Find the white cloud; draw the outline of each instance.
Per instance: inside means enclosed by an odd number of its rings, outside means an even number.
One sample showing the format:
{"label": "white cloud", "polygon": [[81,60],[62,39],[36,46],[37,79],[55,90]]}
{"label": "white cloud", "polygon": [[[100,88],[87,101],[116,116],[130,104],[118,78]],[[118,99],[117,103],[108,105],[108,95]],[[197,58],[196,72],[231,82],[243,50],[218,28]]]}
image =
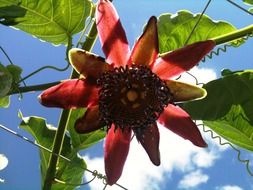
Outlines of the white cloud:
{"label": "white cloud", "polygon": [[[130,151],[121,177],[118,182],[120,184],[132,190],[142,190],[147,189],[154,190],[159,189],[158,185],[165,182],[162,180],[170,180],[172,171],[185,172],[191,172],[199,168],[204,168],[212,166],[214,162],[218,157],[217,155],[223,150],[214,144],[206,149],[199,148],[191,144],[191,142],[185,140],[161,126],[159,126],[160,136],[160,142],[161,164],[159,167],[153,166],[141,145],[137,143],[135,138],[131,143]],[[103,158],[99,158],[91,159],[87,156],[85,158],[89,169],[95,169],[100,172],[104,174],[104,167]],[[92,190],[101,189],[104,187],[102,181],[97,181],[89,184]],[[114,190],[121,189],[115,185],[107,189]]]}
{"label": "white cloud", "polygon": [[181,181],[179,183],[178,187],[181,189],[186,189],[193,188],[203,183],[206,183],[207,182],[209,178],[208,175],[204,174],[203,174],[201,170],[197,170],[197,171],[190,172],[189,174],[185,175]]}
{"label": "white cloud", "polygon": [[8,159],[2,154],[0,154],[0,170],[3,170],[8,164]]}
{"label": "white cloud", "polygon": [[215,188],[218,190],[244,190],[240,187],[235,185],[226,185],[224,186]]}
{"label": "white cloud", "polygon": [[[196,170],[198,171],[202,168],[211,167],[218,158],[220,153],[225,150],[224,148],[219,146],[213,139],[210,139],[210,134],[205,134],[204,138],[208,141],[209,147],[205,149],[194,146],[191,142],[185,140],[170,131],[162,126],[159,126],[160,136],[160,142],[161,164],[159,167],[153,165],[141,145],[135,139],[131,142],[130,151],[121,177],[118,182],[120,184],[131,190],[142,190],[146,189],[153,190],[159,190],[159,184],[170,183],[172,177],[171,175],[174,170],[180,173],[189,173],[193,175]],[[198,77],[200,82],[207,82],[208,80],[212,80],[216,78],[215,71],[208,69],[201,69],[195,68],[190,72]],[[104,173],[104,167],[103,158],[90,159],[90,156],[84,156],[89,169],[93,169],[99,171],[100,173]],[[89,185],[92,190],[103,189],[104,185],[100,179],[95,179],[99,181],[91,182]],[[198,183],[196,180],[195,184],[203,183],[208,180],[208,176],[204,175],[204,177]],[[114,185],[114,186],[105,188],[111,190],[121,190],[118,186]],[[190,77],[191,81],[194,78]],[[187,79],[189,83],[191,82]],[[87,179],[91,177],[90,175]]]}
{"label": "white cloud", "polygon": [[212,166],[213,165],[215,160],[220,156],[216,154],[215,151],[211,151],[209,152],[205,151],[201,151],[200,153],[199,151],[199,154],[194,155],[193,158],[192,157],[194,163],[199,167],[207,168]]}

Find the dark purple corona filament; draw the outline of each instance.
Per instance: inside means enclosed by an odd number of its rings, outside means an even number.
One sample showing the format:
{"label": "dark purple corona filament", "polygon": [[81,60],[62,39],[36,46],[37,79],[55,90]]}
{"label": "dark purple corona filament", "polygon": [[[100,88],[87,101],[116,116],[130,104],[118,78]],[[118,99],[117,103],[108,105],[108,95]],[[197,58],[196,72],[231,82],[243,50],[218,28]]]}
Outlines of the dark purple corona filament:
{"label": "dark purple corona filament", "polygon": [[120,67],[110,71],[103,73],[97,82],[101,88],[99,92],[99,110],[101,119],[109,128],[113,123],[118,128],[124,129],[129,128],[136,130],[145,128],[154,124],[163,110],[169,103],[173,99],[169,89],[163,80],[162,80],[148,68],[145,66],[132,66],[127,68]]}

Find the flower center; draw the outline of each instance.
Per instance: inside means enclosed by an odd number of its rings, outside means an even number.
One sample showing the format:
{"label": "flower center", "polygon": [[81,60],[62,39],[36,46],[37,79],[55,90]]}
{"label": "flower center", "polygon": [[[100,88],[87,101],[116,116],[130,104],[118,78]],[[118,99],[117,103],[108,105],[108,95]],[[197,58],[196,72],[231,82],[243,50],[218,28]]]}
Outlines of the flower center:
{"label": "flower center", "polygon": [[104,72],[97,82],[100,87],[99,96],[99,108],[101,120],[109,127],[113,124],[117,127],[122,129],[129,128],[135,129],[147,127],[155,123],[163,109],[172,100],[172,96],[169,90],[164,81],[163,81],[155,74],[148,68],[144,66],[133,66],[129,67],[127,66],[126,68],[120,67],[110,71]]}
{"label": "flower center", "polygon": [[126,95],[128,100],[132,102],[134,102],[138,97],[138,93],[134,90],[129,90]]}

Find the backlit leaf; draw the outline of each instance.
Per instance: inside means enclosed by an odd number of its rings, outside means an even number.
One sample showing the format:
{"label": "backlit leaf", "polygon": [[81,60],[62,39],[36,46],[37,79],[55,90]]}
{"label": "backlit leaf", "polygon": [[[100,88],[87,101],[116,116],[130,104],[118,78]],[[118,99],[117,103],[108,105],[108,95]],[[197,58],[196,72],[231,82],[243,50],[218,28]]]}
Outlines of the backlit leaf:
{"label": "backlit leaf", "polygon": [[12,83],[13,79],[11,74],[5,66],[3,66],[0,62],[0,98],[2,98],[7,95],[7,94],[10,90],[12,86]]}
{"label": "backlit leaf", "polygon": [[13,25],[17,28],[22,30],[42,40],[56,44],[66,44],[73,34],[80,32],[84,27],[86,18],[91,14],[92,6],[92,2],[88,0],[25,0],[1,0],[0,5],[0,18],[4,20],[6,25]]}
{"label": "backlit leaf", "polygon": [[[81,167],[86,168],[86,165],[83,159],[78,155],[76,150],[72,148],[69,136],[65,135],[63,146],[61,154],[66,157],[72,160],[71,163],[60,158],[56,174],[56,178],[67,183],[78,184],[82,183],[82,178],[84,171]],[[33,116],[31,117],[23,117],[21,122],[20,127],[32,134],[35,139],[37,143],[49,149],[52,149],[53,140],[56,132],[56,128],[46,123],[44,119],[37,117]],[[42,182],[44,181],[45,176],[48,166],[50,154],[49,152],[42,149],[40,149],[41,164]],[[70,186],[57,183],[53,183],[52,190],[60,189],[71,190],[75,189],[75,186]]]}
{"label": "backlit leaf", "polygon": [[247,71],[234,72],[226,75],[219,79],[212,81],[202,86],[207,90],[207,96],[203,99],[183,104],[183,108],[189,113],[190,113],[193,119],[206,120],[215,120],[220,118],[226,115],[230,110],[233,105],[240,105],[244,111],[246,116],[253,121],[253,101],[252,96],[253,98],[253,70],[245,70]]}
{"label": "backlit leaf", "polygon": [[[174,50],[184,46],[200,15],[198,14],[194,14],[185,10],[177,12],[176,14],[169,14],[169,13],[161,15],[158,19],[158,23],[159,43],[160,53],[162,53]],[[194,31],[192,35],[187,44],[190,44],[198,41],[202,41],[236,30],[236,28],[230,24],[226,22],[222,21],[215,21],[204,14],[197,27]]]}
{"label": "backlit leaf", "polygon": [[6,66],[7,70],[11,73],[13,80],[13,82],[17,83],[21,78],[22,69],[18,66],[16,65],[11,64]]}
{"label": "backlit leaf", "polygon": [[191,116],[194,119],[199,120],[203,120],[205,125],[206,125],[212,129],[221,136],[233,143],[243,148],[253,151],[253,98],[253,70],[249,70],[236,72],[233,72],[226,70],[226,72],[222,72],[223,76],[222,78],[212,81],[208,83],[203,86],[207,91],[207,95],[204,99],[191,102],[184,103],[182,106]]}
{"label": "backlit leaf", "polygon": [[7,96],[0,98],[0,108],[8,108],[10,103],[10,96]]}
{"label": "backlit leaf", "polygon": [[19,85],[18,82],[20,80],[21,76],[22,69],[18,66],[11,64],[12,65],[7,65],[6,67],[1,64],[0,65],[0,108],[8,108],[10,103],[10,96],[6,95],[13,89],[17,89]]}
{"label": "backlit leaf", "polygon": [[249,120],[245,114],[241,106],[237,105],[238,106],[232,106],[232,107],[228,114],[222,118],[214,121],[204,121],[204,124],[210,128],[218,134],[229,141],[230,142],[248,150],[253,151],[253,124],[252,120]]}
{"label": "backlit leaf", "polygon": [[243,0],[244,3],[248,5],[253,5],[253,0]]}

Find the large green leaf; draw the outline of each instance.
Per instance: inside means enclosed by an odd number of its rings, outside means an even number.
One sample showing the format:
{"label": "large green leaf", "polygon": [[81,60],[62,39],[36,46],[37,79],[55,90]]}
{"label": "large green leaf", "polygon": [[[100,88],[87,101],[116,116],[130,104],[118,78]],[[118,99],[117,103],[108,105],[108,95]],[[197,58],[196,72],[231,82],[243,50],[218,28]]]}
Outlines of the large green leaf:
{"label": "large green leaf", "polygon": [[[63,146],[61,154],[66,157],[72,160],[72,162],[68,162],[60,158],[57,170],[56,177],[62,181],[72,184],[81,184],[82,178],[84,171],[82,168],[86,168],[86,164],[85,164],[84,160],[79,157],[75,149],[72,148],[70,138],[69,136],[65,135]],[[24,129],[33,135],[37,143],[49,149],[52,149],[53,140],[56,132],[56,128],[46,123],[44,119],[37,117],[33,116],[31,117],[22,117],[22,121],[20,127]],[[45,175],[48,167],[48,163],[50,155],[50,153],[40,148],[41,165],[42,181],[44,181]],[[76,187],[55,183],[52,188],[52,190],[60,189],[71,190],[75,189]]]}
{"label": "large green leaf", "polygon": [[[163,15],[159,16],[158,24],[159,42],[160,53],[162,53],[177,49],[184,46],[184,45],[195,25],[200,16],[199,14],[194,14],[188,11],[182,10],[173,15],[168,13]],[[232,31],[236,30],[236,28],[230,24],[226,22],[220,21],[215,21],[204,14],[197,27],[193,33],[188,43],[189,44],[199,41],[203,41]]]}
{"label": "large green leaf", "polygon": [[101,130],[99,130],[85,134],[79,134],[75,131],[74,126],[75,122],[78,118],[82,117],[85,112],[85,109],[78,109],[74,110],[71,110],[70,118],[68,124],[68,128],[71,138],[73,147],[78,150],[86,149],[87,148],[98,142],[105,137],[105,131]]}
{"label": "large green leaf", "polygon": [[91,14],[92,6],[92,2],[89,0],[1,0],[0,5],[0,15],[8,25],[12,24],[17,28],[22,30],[45,41],[50,42],[54,44],[58,44],[67,43],[69,38],[74,34],[80,32],[84,27],[86,18]]}
{"label": "large green leaf", "polygon": [[181,106],[191,115],[192,119],[203,120],[205,124],[227,140],[243,148],[253,151],[253,98],[253,70],[242,71],[236,72],[232,72],[228,71],[222,73],[223,77],[219,79],[212,81],[208,83],[203,86],[207,91],[207,97],[201,100],[185,103]]}
{"label": "large green leaf", "polygon": [[237,105],[238,106],[232,106],[232,107],[228,114],[222,118],[214,121],[204,121],[205,126],[206,125],[213,130],[218,134],[228,140],[228,141],[248,150],[253,151],[253,131],[252,120],[250,121],[245,114],[244,111],[241,106]]}
{"label": "large green leaf", "polygon": [[204,85],[203,88],[205,88],[207,92],[206,98],[200,100],[189,102],[183,104],[183,108],[191,115],[193,119],[206,120],[215,120],[220,118],[226,115],[230,110],[233,105],[240,105],[244,111],[246,116],[253,122],[253,98],[252,100],[253,94],[253,69],[244,71],[229,73],[225,75],[221,78],[210,82]]}

